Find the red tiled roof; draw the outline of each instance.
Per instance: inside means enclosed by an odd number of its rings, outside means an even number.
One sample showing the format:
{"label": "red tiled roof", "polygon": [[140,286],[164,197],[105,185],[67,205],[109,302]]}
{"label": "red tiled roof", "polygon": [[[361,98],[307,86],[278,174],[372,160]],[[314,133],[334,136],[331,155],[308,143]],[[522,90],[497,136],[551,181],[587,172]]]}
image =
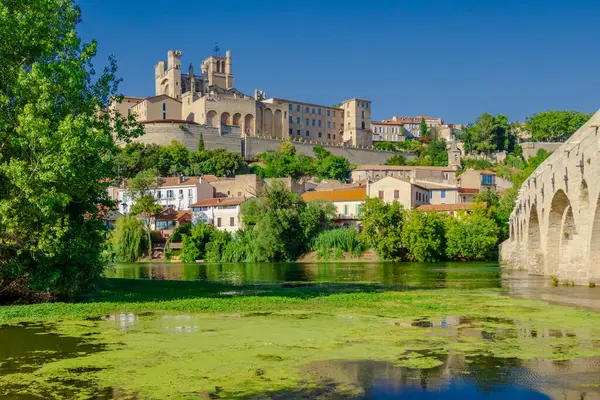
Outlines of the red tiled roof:
{"label": "red tiled roof", "polygon": [[477,207],[487,208],[487,203],[484,202],[480,203],[464,203],[454,204],[422,205],[416,208],[419,211],[452,211],[467,210],[471,210]]}
{"label": "red tiled roof", "polygon": [[191,205],[192,208],[197,207],[207,207],[222,206],[226,206],[239,205],[243,203],[247,200],[245,197],[228,197],[226,198],[216,198],[201,200]]}
{"label": "red tiled roof", "polygon": [[381,165],[377,165],[365,164],[354,167],[354,170],[376,170],[381,171],[386,170],[393,171],[391,170],[399,171],[422,170],[427,170],[444,171],[455,172],[455,170],[451,167],[427,166],[403,166]]}
{"label": "red tiled roof", "polygon": [[323,190],[317,191],[307,192],[302,195],[302,199],[307,202],[316,200],[335,201],[360,201],[366,199],[366,186],[359,186],[359,187],[347,189],[327,190]]}
{"label": "red tiled roof", "polygon": [[191,218],[191,214],[190,211],[178,211],[175,213],[164,213],[160,215],[157,219],[157,221],[166,220],[179,220],[185,218],[186,216],[190,218]]}
{"label": "red tiled roof", "polygon": [[372,121],[371,124],[376,125],[388,125],[403,126],[405,122],[388,120],[384,120],[382,121]]}
{"label": "red tiled roof", "polygon": [[463,188],[459,187],[458,190],[459,193],[468,194],[477,194],[481,191],[479,189],[467,188]]}

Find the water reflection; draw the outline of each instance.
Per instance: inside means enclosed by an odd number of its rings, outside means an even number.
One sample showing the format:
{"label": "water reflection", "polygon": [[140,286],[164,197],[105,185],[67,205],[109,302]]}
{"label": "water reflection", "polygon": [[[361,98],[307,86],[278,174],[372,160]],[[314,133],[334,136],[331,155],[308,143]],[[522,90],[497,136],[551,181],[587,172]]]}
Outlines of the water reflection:
{"label": "water reflection", "polygon": [[[437,367],[418,369],[395,366],[391,363],[368,360],[356,361],[334,360],[313,363],[304,368],[304,374],[322,383],[323,387],[331,387],[351,393],[360,393],[359,398],[372,399],[434,399],[547,399],[551,398],[572,399],[600,399],[597,389],[585,387],[600,378],[600,372],[597,368],[600,359],[594,358],[573,360],[568,367],[561,366],[563,362],[540,360],[521,361],[514,359],[504,359],[485,356],[466,357],[458,354],[435,355],[443,363]],[[431,353],[422,355],[431,358]]]}
{"label": "water reflection", "polygon": [[150,279],[159,280],[207,281],[234,284],[241,284],[291,282],[377,283],[382,284],[421,287],[493,288],[501,288],[501,278],[499,266],[493,263],[439,263],[433,264],[417,263],[271,263],[251,264],[247,263],[231,264],[180,264],[137,263],[133,264],[118,264],[106,273],[108,278]]}

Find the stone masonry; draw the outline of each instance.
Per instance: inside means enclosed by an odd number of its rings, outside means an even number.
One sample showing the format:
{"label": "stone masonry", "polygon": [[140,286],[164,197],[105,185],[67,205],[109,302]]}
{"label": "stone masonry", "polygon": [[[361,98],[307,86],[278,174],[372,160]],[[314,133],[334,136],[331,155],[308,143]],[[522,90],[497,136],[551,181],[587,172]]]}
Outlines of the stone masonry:
{"label": "stone masonry", "polygon": [[530,274],[552,275],[562,280],[583,284],[590,282],[600,283],[600,110],[563,144],[543,163],[537,168],[521,187],[514,209],[510,217],[510,238],[501,245],[501,261],[508,267],[527,270]]}

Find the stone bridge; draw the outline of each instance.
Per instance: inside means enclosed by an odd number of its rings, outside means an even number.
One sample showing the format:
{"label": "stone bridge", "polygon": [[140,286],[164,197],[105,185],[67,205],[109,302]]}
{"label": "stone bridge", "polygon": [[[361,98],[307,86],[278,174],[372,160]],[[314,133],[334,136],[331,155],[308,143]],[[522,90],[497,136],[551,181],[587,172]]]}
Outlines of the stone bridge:
{"label": "stone bridge", "polygon": [[556,276],[561,280],[573,281],[578,284],[600,283],[600,111],[599,111],[538,167],[522,185],[513,211],[510,217],[510,238],[501,245],[501,262],[508,267],[527,270],[531,274]]}

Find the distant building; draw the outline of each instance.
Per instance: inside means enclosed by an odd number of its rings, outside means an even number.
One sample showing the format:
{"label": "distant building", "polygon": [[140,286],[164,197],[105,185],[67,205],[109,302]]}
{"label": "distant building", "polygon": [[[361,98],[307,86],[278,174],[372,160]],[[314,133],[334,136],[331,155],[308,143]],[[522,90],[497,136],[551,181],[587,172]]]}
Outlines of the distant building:
{"label": "distant building", "polygon": [[379,198],[387,203],[391,203],[395,201],[399,202],[404,208],[408,210],[421,205],[429,203],[429,192],[427,188],[404,178],[390,177],[385,177],[373,183],[367,183],[367,196]]}
{"label": "distant building", "polygon": [[217,53],[205,59],[201,65],[201,74],[197,75],[192,65],[186,71],[182,71],[181,60],[182,52],[178,50],[169,50],[167,56],[167,61],[159,61],[154,69],[155,83],[155,96],[146,98],[128,97],[120,104],[113,100],[110,107],[124,115],[133,114],[139,122],[150,121],[168,121],[193,123],[210,127],[218,128],[221,133],[239,132],[242,136],[259,136],[281,139],[293,139],[326,144],[343,144],[349,146],[370,146],[372,142],[371,119],[371,101],[359,98],[353,98],[331,106],[281,98],[268,98],[263,90],[255,90],[253,95],[247,95],[236,89],[234,83],[232,51],[227,51],[224,57]]}
{"label": "distant building", "polygon": [[451,167],[410,166],[393,166],[383,165],[363,164],[355,167],[351,172],[351,182],[363,182],[367,180],[376,181],[387,176],[391,176],[399,178],[412,179],[416,181],[422,181],[435,182],[443,184],[452,185],[456,185],[456,171]]}
{"label": "distant building", "polygon": [[191,206],[192,216],[192,223],[196,226],[200,221],[209,225],[214,225],[217,229],[233,233],[241,228],[241,206],[247,199],[244,197],[235,197],[233,198],[217,198],[202,200],[196,203]]}
{"label": "distant building", "polygon": [[366,186],[360,186],[353,188],[348,188],[332,190],[323,190],[307,192],[302,195],[302,199],[307,202],[318,200],[331,201],[336,208],[337,213],[332,222],[337,225],[347,227],[358,227],[361,208],[367,195]]}
{"label": "distant building", "polygon": [[402,122],[390,121],[374,121],[371,123],[373,134],[372,139],[374,143],[377,142],[399,142],[404,141],[407,139],[404,128],[404,124]]}
{"label": "distant building", "polygon": [[444,123],[443,119],[439,118],[434,118],[426,116],[395,116],[390,120],[384,120],[380,122],[391,122],[398,123],[402,124],[407,136],[416,138],[420,137],[421,122],[424,118],[427,128],[430,129],[439,130]]}
{"label": "distant building", "polygon": [[256,197],[265,183],[255,174],[239,174],[234,177],[217,177],[213,175],[204,175],[203,179],[207,181],[214,189],[213,195],[211,197],[219,198],[224,197],[235,197],[239,198],[244,197],[248,198],[252,197]]}
{"label": "distant building", "polygon": [[[181,176],[161,178],[159,186],[152,192],[158,204],[164,207],[171,207],[177,210],[188,210],[193,203],[201,199],[212,198],[214,189],[207,181],[201,177],[186,177]],[[117,188],[116,193],[119,213],[126,215],[130,212],[131,208],[135,202],[130,193],[128,188],[128,184],[125,182],[122,186]]]}
{"label": "distant building", "polygon": [[175,229],[182,224],[191,222],[191,211],[178,211],[171,207],[168,207],[155,217],[154,230],[158,231],[163,238],[167,238],[170,237]]}

